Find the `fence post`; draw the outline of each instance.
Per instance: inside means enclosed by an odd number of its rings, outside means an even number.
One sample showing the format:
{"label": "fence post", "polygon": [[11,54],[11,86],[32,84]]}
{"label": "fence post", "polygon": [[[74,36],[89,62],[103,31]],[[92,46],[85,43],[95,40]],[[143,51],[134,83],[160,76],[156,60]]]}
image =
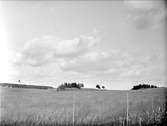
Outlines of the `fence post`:
{"label": "fence post", "polygon": [[151,103],[152,107],[152,113],[154,113],[154,100],[152,96],[152,102],[151,100],[152,105]]}
{"label": "fence post", "polygon": [[75,101],[74,90],[73,92],[73,126],[75,126],[74,122],[75,124]]}
{"label": "fence post", "polygon": [[104,102],[102,100],[102,106],[101,113],[102,123],[104,126],[104,118],[103,114],[104,110]]}
{"label": "fence post", "polygon": [[141,126],[141,120],[142,120],[140,116],[139,118],[139,126]]}
{"label": "fence post", "polygon": [[126,117],[127,125],[128,126],[128,122],[129,118],[128,115],[129,117],[129,111],[128,113],[129,109],[129,100],[128,91],[126,95],[127,105],[127,113]]}

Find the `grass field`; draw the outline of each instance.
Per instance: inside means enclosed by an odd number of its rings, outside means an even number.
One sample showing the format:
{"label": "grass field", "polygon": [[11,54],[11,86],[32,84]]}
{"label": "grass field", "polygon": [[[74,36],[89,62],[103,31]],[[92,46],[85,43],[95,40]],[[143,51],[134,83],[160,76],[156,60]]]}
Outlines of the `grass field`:
{"label": "grass field", "polygon": [[[1,126],[62,126],[66,125],[67,126],[122,126],[130,125],[128,126],[165,126],[164,122],[165,118],[164,116],[165,112],[165,104],[166,100],[165,96],[167,89],[165,88],[150,89],[131,91],[127,91],[105,90],[101,91],[93,90],[82,90],[60,91],[58,92],[54,89],[45,90],[31,89],[4,88],[2,88],[1,86],[1,104],[0,108],[1,114]],[[127,106],[128,108],[128,124],[127,121]],[[128,103],[127,100],[127,92],[128,94]]]}

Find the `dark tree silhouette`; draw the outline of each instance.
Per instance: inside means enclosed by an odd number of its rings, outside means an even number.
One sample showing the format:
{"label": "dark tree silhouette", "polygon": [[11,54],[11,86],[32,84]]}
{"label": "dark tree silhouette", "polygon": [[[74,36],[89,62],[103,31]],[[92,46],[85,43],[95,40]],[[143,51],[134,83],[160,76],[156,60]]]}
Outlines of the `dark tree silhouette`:
{"label": "dark tree silhouette", "polygon": [[75,88],[79,89],[85,86],[84,85],[83,83],[79,83],[73,82],[71,83],[66,83],[59,85],[57,89],[59,90],[63,90],[67,88]]}
{"label": "dark tree silhouette", "polygon": [[101,89],[100,87],[101,86],[97,84],[96,87],[96,88]]}
{"label": "dark tree silhouette", "polygon": [[133,86],[132,90],[144,89],[149,88],[156,88],[158,87],[154,85],[144,84],[141,84]]}
{"label": "dark tree silhouette", "polygon": [[102,89],[105,89],[105,86],[102,86]]}

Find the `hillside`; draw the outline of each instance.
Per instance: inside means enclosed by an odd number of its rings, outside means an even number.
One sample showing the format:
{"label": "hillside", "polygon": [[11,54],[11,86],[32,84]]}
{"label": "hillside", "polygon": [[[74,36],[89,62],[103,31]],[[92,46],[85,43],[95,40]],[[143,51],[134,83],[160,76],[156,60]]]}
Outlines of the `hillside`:
{"label": "hillside", "polygon": [[51,89],[54,87],[49,86],[45,86],[35,85],[21,84],[7,83],[0,83],[0,86],[3,87],[17,88],[25,88],[38,89]]}
{"label": "hillside", "polygon": [[129,125],[139,125],[140,123],[152,125],[156,123],[158,124],[162,124],[163,115],[165,110],[165,105],[167,88],[148,89],[144,90],[130,91],[132,90],[126,91],[109,90],[103,91],[93,90],[87,90],[77,91],[73,90],[69,91],[44,90],[20,88],[7,88],[1,87],[1,124],[7,124],[11,125],[15,123],[20,126],[24,124],[26,126],[30,125],[37,126],[45,125],[49,126],[54,125],[65,125],[70,126],[74,123],[80,126],[94,126],[101,125],[105,126],[113,124],[117,126],[121,125],[125,125],[126,121],[127,107],[127,92],[128,94],[128,109]]}

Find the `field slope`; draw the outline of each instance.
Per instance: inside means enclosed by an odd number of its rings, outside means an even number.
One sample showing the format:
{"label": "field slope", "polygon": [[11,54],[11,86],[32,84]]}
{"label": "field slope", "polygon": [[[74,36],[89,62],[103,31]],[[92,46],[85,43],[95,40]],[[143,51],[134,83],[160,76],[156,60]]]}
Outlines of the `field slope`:
{"label": "field slope", "polygon": [[[57,91],[54,89],[43,90],[33,89],[5,88],[1,87],[1,103],[0,107],[1,115],[1,126],[31,126],[57,126],[61,125],[72,126],[72,125],[79,126],[95,126],[99,125],[104,126],[123,126],[127,125],[126,118],[127,120],[127,104],[128,106],[128,125],[132,125],[136,126],[147,125],[145,126],[152,125],[163,125],[166,98],[165,97],[167,90],[167,88],[162,88],[128,91],[106,90],[102,91],[94,90],[81,90],[61,91]],[[127,92],[128,94],[128,103],[127,100]]]}

